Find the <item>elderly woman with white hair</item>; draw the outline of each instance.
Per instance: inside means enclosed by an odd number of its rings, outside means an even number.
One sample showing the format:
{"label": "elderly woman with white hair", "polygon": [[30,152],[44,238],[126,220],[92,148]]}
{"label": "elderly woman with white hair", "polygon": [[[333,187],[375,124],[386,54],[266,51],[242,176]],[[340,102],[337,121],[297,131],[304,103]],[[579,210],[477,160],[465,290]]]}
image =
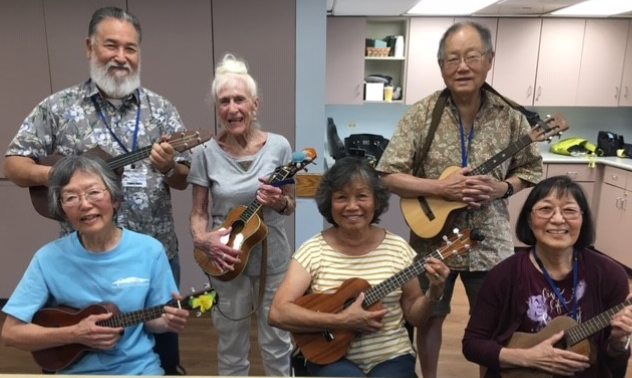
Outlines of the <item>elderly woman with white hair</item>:
{"label": "elderly woman with white hair", "polygon": [[[247,376],[249,372],[250,328],[250,312],[257,309],[258,339],[266,375],[289,376],[292,347],[289,333],[269,326],[267,318],[271,301],[286,272],[292,254],[285,230],[285,216],[292,214],[295,208],[294,185],[281,180],[282,186],[271,185],[270,176],[276,168],[292,161],[291,144],[281,135],[263,131],[257,121],[257,112],[260,103],[256,83],[249,73],[246,63],[227,53],[217,66],[212,86],[212,94],[222,129],[205,147],[195,150],[188,182],[193,184],[193,201],[190,224],[195,246],[204,263],[213,276],[220,276],[210,281],[219,294],[218,311],[213,311],[213,321],[219,333],[218,358],[218,375]],[[233,227],[220,227],[239,205],[250,205],[255,199],[262,208],[263,220],[267,228],[267,238],[250,250],[250,256],[236,244],[221,241],[232,237]],[[223,271],[231,275],[229,279],[222,275]]]}

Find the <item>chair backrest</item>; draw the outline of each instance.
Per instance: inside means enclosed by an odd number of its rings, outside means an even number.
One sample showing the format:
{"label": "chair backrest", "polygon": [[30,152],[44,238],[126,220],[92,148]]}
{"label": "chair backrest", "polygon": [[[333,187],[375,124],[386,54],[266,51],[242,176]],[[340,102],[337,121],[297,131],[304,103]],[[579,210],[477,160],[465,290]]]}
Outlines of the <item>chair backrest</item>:
{"label": "chair backrest", "polygon": [[333,120],[330,116],[328,119],[327,132],[327,137],[328,151],[331,157],[335,160],[342,158],[348,155],[344,145],[337,132],[337,128]]}

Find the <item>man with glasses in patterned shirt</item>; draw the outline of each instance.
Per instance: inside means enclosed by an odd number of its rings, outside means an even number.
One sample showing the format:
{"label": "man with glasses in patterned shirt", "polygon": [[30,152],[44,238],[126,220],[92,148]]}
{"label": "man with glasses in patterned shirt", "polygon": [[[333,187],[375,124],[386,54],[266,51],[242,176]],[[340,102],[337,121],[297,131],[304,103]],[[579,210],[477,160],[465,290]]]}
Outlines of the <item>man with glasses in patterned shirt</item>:
{"label": "man with glasses in patterned shirt", "polygon": [[[509,225],[508,196],[538,182],[542,174],[542,160],[537,146],[533,144],[518,152],[485,175],[467,175],[470,171],[530,132],[530,127],[525,116],[513,108],[499,96],[483,87],[494,58],[494,54],[490,30],[481,25],[473,22],[456,23],[446,31],[441,39],[437,57],[442,76],[447,88],[447,98],[435,132],[428,136],[433,111],[443,91],[438,91],[414,104],[402,118],[376,168],[393,192],[404,198],[430,196],[467,203],[467,210],[457,213],[453,225],[459,228],[478,228],[486,237],[465,256],[453,258],[446,262],[451,270],[443,298],[435,304],[435,311],[426,328],[417,330],[417,349],[423,377],[428,378],[436,377],[442,337],[442,325],[450,309],[450,303],[456,278],[460,275],[466,289],[470,306],[474,305],[478,291],[488,270],[513,253],[512,235]],[[420,255],[425,256],[438,248],[443,240],[424,240],[411,231],[410,243]],[[443,179],[438,179],[445,169],[454,166],[462,167]],[[427,138],[432,141],[426,155],[420,156]],[[422,275],[419,280],[424,291],[428,288],[428,280]]]}

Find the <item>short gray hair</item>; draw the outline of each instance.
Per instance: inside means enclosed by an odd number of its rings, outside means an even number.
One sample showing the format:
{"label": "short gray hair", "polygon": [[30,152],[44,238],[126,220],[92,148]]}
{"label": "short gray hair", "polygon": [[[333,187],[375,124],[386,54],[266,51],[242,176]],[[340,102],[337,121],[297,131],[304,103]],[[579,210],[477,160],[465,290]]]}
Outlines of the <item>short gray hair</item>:
{"label": "short gray hair", "polygon": [[142,40],[142,32],[141,28],[140,23],[136,16],[124,10],[117,7],[104,7],[95,11],[93,14],[89,24],[89,28],[88,37],[92,39],[96,35],[97,27],[102,21],[106,19],[111,18],[132,23],[137,33],[139,44]]}
{"label": "short gray hair", "polygon": [[61,193],[63,189],[70,181],[73,175],[77,172],[93,173],[99,176],[103,179],[105,186],[110,193],[113,203],[123,198],[123,191],[119,177],[107,164],[104,160],[94,155],[86,154],[81,155],[73,155],[65,156],[54,165],[50,173],[48,180],[48,187],[49,209],[56,219],[66,219],[66,215],[61,205]]}
{"label": "short gray hair", "polygon": [[468,26],[474,28],[478,32],[480,37],[483,42],[485,51],[483,53],[488,53],[493,51],[493,47],[492,38],[490,30],[486,27],[478,23],[471,21],[466,21],[462,22],[456,23],[449,27],[443,35],[440,41],[437,56],[437,60],[441,63],[445,57],[445,45],[446,41],[450,36],[463,28]]}

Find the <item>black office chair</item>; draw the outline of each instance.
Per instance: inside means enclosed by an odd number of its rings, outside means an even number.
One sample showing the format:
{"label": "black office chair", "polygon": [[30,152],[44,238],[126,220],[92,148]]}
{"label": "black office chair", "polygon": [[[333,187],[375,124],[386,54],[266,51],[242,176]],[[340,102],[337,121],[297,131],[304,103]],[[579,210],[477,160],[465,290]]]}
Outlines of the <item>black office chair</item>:
{"label": "black office chair", "polygon": [[333,120],[330,116],[328,119],[327,132],[327,137],[328,151],[330,156],[335,160],[342,158],[348,155],[344,145],[337,132],[337,128]]}

